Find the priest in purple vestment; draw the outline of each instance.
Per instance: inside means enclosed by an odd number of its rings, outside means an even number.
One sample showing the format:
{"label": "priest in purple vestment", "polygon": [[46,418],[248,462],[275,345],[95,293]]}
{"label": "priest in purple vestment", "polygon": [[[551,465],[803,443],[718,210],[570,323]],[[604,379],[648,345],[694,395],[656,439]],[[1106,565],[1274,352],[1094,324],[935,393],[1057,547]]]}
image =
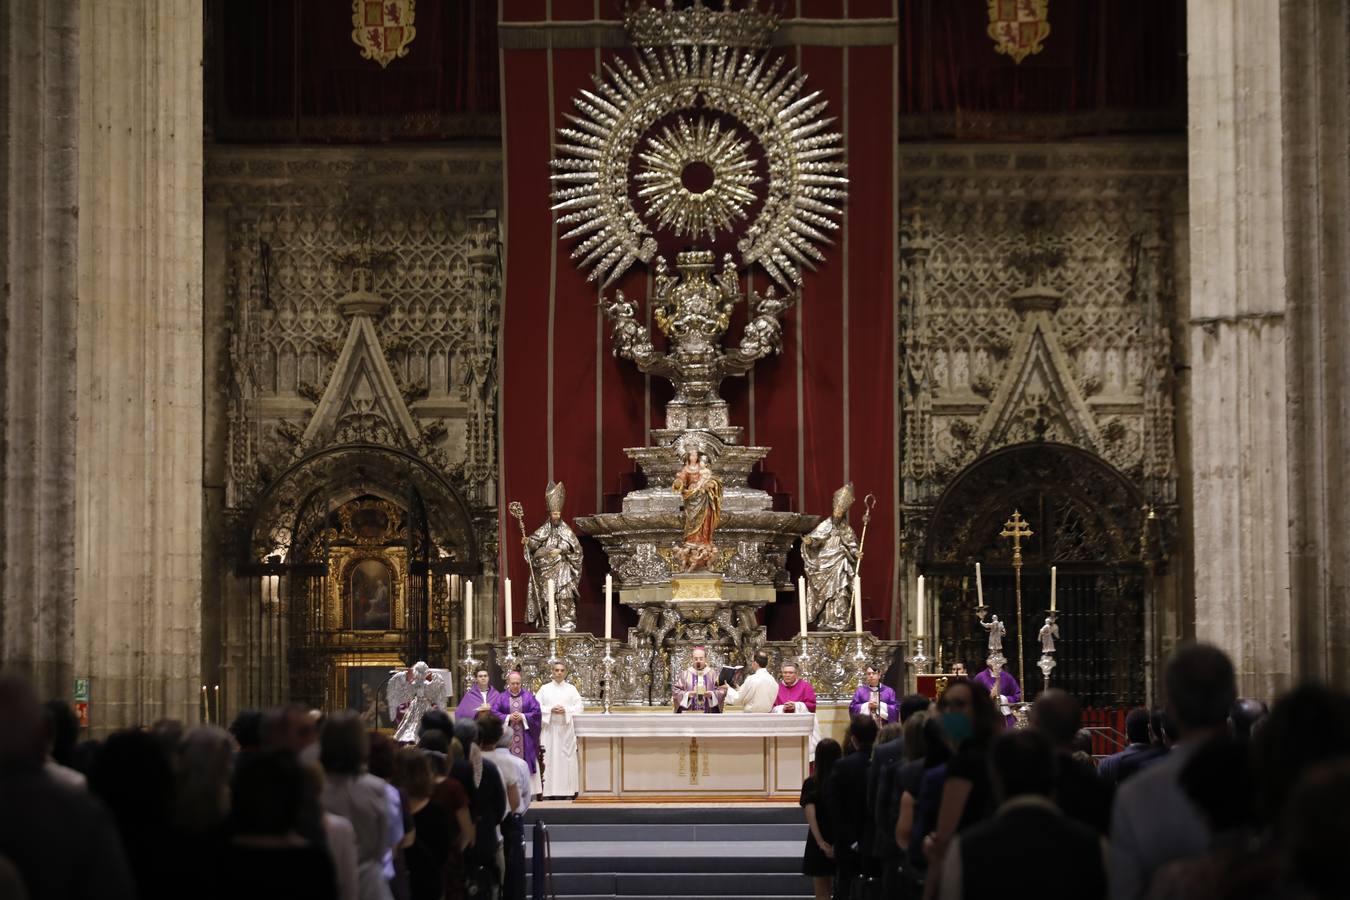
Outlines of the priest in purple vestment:
{"label": "priest in purple vestment", "polygon": [[726,692],[726,686],[719,687],[716,683],[716,675],[708,665],[705,648],[697,647],[691,652],[691,665],[687,668],[675,679],[673,692],[674,712],[721,713]]}
{"label": "priest in purple vestment", "polygon": [[512,727],[511,754],[524,760],[528,765],[533,777],[537,772],[538,749],[542,715],[541,709],[533,693],[522,688],[520,672],[510,672],[507,677],[507,690],[497,694],[491,710]]}
{"label": "priest in purple vestment", "polygon": [[797,713],[806,712],[815,713],[817,704],[815,692],[810,683],[798,677],[797,666],[788,660],[780,665],[781,680],[773,712]]}
{"label": "priest in purple vestment", "polygon": [[869,664],[865,670],[865,682],[858,687],[850,704],[850,715],[868,715],[877,723],[879,728],[891,722],[898,721],[898,710],[895,692],[891,687],[881,684],[881,672]]}
{"label": "priest in purple vestment", "polygon": [[480,667],[475,673],[475,683],[464,695],[456,708],[455,715],[457,719],[473,719],[479,712],[491,710],[500,692],[491,686],[489,671],[484,667]]}
{"label": "priest in purple vestment", "polygon": [[972,678],[972,682],[988,691],[996,706],[1004,716],[1005,727],[1015,727],[1015,718],[1011,713],[1011,704],[1019,703],[1022,699],[1022,690],[1016,679],[1008,671],[999,668],[997,678],[997,690],[995,690],[995,674],[987,667]]}

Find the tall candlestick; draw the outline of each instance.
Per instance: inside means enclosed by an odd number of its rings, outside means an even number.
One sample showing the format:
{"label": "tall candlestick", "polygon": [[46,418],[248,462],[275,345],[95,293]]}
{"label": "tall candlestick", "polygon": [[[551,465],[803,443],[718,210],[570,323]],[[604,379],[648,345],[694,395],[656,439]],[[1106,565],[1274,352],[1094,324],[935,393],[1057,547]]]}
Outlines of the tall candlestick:
{"label": "tall candlestick", "polygon": [[1052,566],[1050,572],[1051,576],[1050,585],[1050,608],[1051,612],[1056,612],[1056,595],[1057,567]]}
{"label": "tall candlestick", "polygon": [[504,581],[505,589],[505,633],[507,638],[513,638],[513,624],[512,591],[511,580],[507,577]]}
{"label": "tall candlestick", "polygon": [[854,595],[855,631],[861,633],[863,630],[862,605],[861,581],[860,577],[855,576],[853,585]]}
{"label": "tall candlestick", "polygon": [[915,637],[921,638],[925,636],[926,632],[926,618],[925,585],[924,576],[919,575],[917,581]]}
{"label": "tall candlestick", "polygon": [[549,622],[548,623],[550,640],[556,640],[556,618],[555,587],[553,579],[548,579],[546,583],[546,590]]}
{"label": "tall candlestick", "polygon": [[465,596],[464,603],[465,641],[472,640],[473,634],[473,585],[471,581],[465,581]]}
{"label": "tall candlestick", "polygon": [[799,577],[798,583],[800,625],[800,632],[804,637],[807,632],[807,596],[806,579],[803,577]]}
{"label": "tall candlestick", "polygon": [[978,606],[984,606],[982,584],[982,578],[981,565],[978,561],[975,565],[975,569]]}
{"label": "tall candlestick", "polygon": [[604,591],[605,613],[604,619],[605,627],[604,636],[607,641],[611,639],[612,635],[612,599],[613,583],[611,574],[606,574]]}

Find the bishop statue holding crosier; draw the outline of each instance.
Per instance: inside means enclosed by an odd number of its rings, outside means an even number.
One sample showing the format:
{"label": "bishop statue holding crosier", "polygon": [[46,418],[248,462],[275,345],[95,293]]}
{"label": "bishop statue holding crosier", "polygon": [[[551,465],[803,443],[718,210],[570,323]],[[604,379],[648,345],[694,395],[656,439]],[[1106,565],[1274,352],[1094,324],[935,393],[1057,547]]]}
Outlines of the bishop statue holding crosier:
{"label": "bishop statue holding crosier", "polygon": [[804,571],[808,587],[808,620],[824,631],[847,631],[852,627],[853,589],[859,554],[858,540],[848,521],[848,514],[855,497],[852,483],[847,483],[833,494],[831,517],[822,521],[801,540]]}
{"label": "bishop statue holding crosier", "polygon": [[582,549],[578,539],[561,516],[566,496],[563,482],[549,482],[545,496],[549,519],[523,540],[530,569],[526,615],[528,621],[541,630],[547,630],[549,609],[546,584],[552,581],[557,620],[555,627],[558,632],[575,632],[579,581],[582,564]]}

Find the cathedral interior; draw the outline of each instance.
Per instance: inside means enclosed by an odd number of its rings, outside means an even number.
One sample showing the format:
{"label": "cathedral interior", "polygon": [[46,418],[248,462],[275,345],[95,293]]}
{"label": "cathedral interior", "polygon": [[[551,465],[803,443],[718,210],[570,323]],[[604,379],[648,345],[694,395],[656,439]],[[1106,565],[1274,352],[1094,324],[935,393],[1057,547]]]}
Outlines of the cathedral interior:
{"label": "cathedral interior", "polygon": [[[689,640],[711,633],[795,656],[803,533],[853,484],[852,528],[867,535],[856,631],[898,686],[911,680],[920,637],[933,670],[984,660],[980,608],[1016,624],[1004,651],[1034,658],[1044,610],[1058,614],[1057,683],[1100,711],[1153,703],[1164,660],[1182,642],[1206,640],[1232,656],[1242,696],[1272,697],[1304,677],[1342,683],[1350,669],[1350,397],[1350,94],[1350,5],[1322,0],[1085,0],[1011,4],[1037,14],[1000,32],[993,0],[779,0],[776,31],[757,52],[767,72],[800,71],[796,106],[776,106],[768,75],[739,71],[722,101],[669,99],[631,140],[666,134],[670,160],[637,154],[597,202],[660,217],[638,195],[672,165],[674,191],[703,197],[696,179],[745,179],[698,246],[745,292],[717,321],[729,349],[711,400],[690,401],[648,354],[671,309],[660,304],[694,241],[647,223],[650,246],[595,225],[604,242],[569,235],[568,154],[608,140],[623,85],[639,93],[675,79],[626,30],[619,0],[420,0],[373,39],[345,4],[319,0],[44,1],[3,3],[4,230],[0,424],[0,666],[28,673],[44,695],[76,700],[93,735],[162,718],[217,721],[292,699],[325,710],[376,705],[387,672],[422,659],[462,680],[467,660],[547,659],[546,630],[528,621],[524,537],[547,519],[545,488],[561,481],[582,552],[574,634],[617,636],[574,646],[588,704],[599,699],[598,653],[610,650],[647,674],[616,689],[628,704],[655,703],[675,662],[648,602],[668,573],[656,538],[626,538],[639,519],[674,534],[678,505],[652,447],[708,448],[726,484],[720,577],[739,606],[713,624],[677,623]],[[773,120],[807,108],[839,141],[834,163],[799,163]],[[811,646],[823,679],[852,688],[851,643],[827,635]],[[704,110],[713,133],[682,133],[681,102]],[[1016,545],[1001,534],[1016,511],[1032,531]],[[755,180],[797,191],[796,214]],[[707,81],[734,76],[708,61]]]}

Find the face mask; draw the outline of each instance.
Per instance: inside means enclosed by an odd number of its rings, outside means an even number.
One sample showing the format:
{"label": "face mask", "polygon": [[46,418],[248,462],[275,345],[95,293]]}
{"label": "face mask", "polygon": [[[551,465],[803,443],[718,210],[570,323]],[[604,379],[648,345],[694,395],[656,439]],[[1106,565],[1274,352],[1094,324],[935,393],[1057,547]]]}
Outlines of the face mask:
{"label": "face mask", "polygon": [[966,714],[958,712],[947,712],[942,714],[941,721],[944,730],[953,743],[958,745],[971,737],[973,731],[971,720]]}

